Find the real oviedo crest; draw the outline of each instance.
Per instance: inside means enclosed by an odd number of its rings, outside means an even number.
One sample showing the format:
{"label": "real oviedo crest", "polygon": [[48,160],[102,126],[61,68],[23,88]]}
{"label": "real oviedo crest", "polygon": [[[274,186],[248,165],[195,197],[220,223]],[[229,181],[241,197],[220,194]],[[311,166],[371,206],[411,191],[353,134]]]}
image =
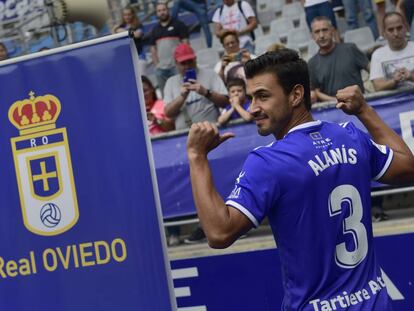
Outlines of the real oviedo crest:
{"label": "real oviedo crest", "polygon": [[48,236],[59,234],[68,230],[77,222],[79,215],[69,147],[66,130],[65,128],[56,128],[56,121],[60,113],[61,107],[59,99],[52,95],[36,96],[31,91],[30,98],[15,102],[9,109],[9,120],[20,132],[20,136],[11,138],[11,142],[24,224],[28,230],[36,234]]}

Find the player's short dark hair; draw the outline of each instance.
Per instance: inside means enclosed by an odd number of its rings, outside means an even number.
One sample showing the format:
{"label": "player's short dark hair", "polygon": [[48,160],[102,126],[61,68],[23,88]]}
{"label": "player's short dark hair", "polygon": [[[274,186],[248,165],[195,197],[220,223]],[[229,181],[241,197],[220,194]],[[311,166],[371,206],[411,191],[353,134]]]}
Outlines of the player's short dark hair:
{"label": "player's short dark hair", "polygon": [[257,75],[265,73],[271,73],[275,75],[284,92],[285,95],[288,95],[296,85],[302,85],[304,89],[304,105],[309,110],[311,109],[310,88],[310,83],[308,67],[305,61],[301,59],[296,51],[285,48],[275,52],[268,52],[254,59],[248,61],[245,65],[245,70],[246,78],[250,79]]}
{"label": "player's short dark hair", "polygon": [[237,86],[241,86],[246,92],[246,84],[244,80],[240,78],[236,77],[232,78],[227,81],[227,88],[230,89],[230,87]]}

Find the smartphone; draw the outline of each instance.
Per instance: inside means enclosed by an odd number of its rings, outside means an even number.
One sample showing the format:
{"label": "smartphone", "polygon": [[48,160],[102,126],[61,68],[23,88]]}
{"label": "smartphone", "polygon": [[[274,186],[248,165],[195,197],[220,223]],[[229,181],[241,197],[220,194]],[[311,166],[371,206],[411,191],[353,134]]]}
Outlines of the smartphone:
{"label": "smartphone", "polygon": [[229,55],[232,62],[239,61],[241,61],[241,54],[242,56],[241,52],[237,52],[239,53],[234,53]]}
{"label": "smartphone", "polygon": [[241,58],[242,54],[243,53],[239,52],[234,56],[234,61],[241,61]]}
{"label": "smartphone", "polygon": [[184,82],[189,82],[190,78],[191,80],[195,80],[197,79],[196,70],[194,69],[190,69],[186,70],[186,71],[184,75]]}

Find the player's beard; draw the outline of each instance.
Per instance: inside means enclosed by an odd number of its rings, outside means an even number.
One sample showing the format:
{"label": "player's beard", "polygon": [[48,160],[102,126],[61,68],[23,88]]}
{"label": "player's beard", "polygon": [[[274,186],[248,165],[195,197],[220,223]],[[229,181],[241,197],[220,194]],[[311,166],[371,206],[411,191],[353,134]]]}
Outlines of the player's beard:
{"label": "player's beard", "polygon": [[288,101],[285,101],[278,111],[268,112],[270,113],[261,112],[258,114],[254,115],[254,118],[257,119],[256,126],[257,124],[258,134],[262,136],[267,136],[273,134],[276,138],[280,138],[286,134],[285,130],[290,121],[292,117],[292,111],[289,107]]}

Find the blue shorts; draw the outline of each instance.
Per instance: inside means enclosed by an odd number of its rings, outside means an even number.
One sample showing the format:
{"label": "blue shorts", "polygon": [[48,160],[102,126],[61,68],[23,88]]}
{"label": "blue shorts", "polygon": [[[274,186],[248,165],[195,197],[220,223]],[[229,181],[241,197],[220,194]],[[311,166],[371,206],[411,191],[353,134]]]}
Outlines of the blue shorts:
{"label": "blue shorts", "polygon": [[327,1],[325,2],[307,7],[305,7],[306,19],[310,30],[311,28],[311,23],[315,17],[321,16],[325,16],[329,18],[331,21],[332,25],[336,28],[337,28],[336,20],[332,7],[331,2]]}

